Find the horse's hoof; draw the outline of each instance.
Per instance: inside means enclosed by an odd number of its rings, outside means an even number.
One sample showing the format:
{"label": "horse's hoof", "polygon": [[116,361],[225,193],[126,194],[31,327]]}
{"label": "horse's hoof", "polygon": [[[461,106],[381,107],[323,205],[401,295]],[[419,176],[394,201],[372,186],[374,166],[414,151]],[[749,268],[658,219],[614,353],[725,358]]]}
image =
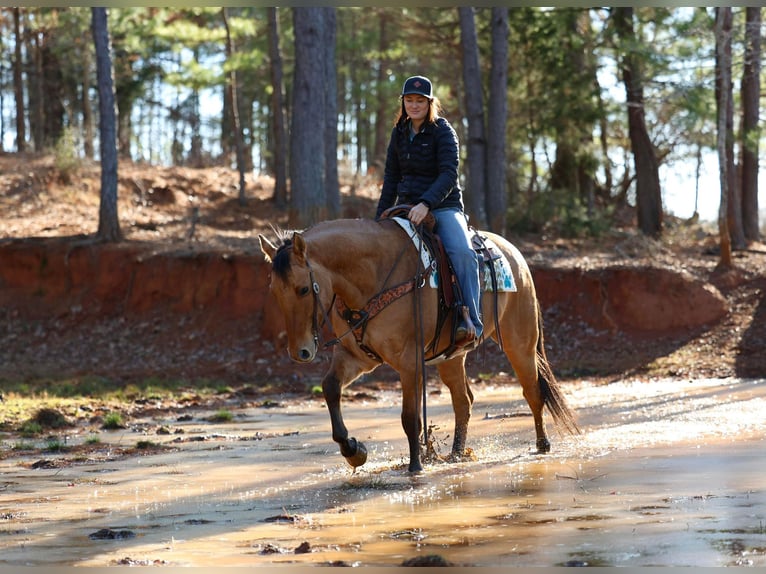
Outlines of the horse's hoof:
{"label": "horse's hoof", "polygon": [[547,438],[539,438],[536,443],[537,449],[538,454],[546,454],[550,452],[551,445]]}
{"label": "horse's hoof", "polygon": [[419,474],[423,473],[423,467],[422,465],[419,461],[415,463],[410,463],[409,467],[408,468],[408,472],[411,474]]}
{"label": "horse's hoof", "polygon": [[460,451],[452,451],[449,456],[447,460],[451,463],[456,463],[470,461],[474,461],[478,460],[476,456],[471,448],[466,448]]}
{"label": "horse's hoof", "polygon": [[348,440],[350,449],[348,450],[353,450],[353,453],[349,455],[344,455],[348,463],[354,468],[361,466],[367,461],[367,450],[363,443],[352,438]]}

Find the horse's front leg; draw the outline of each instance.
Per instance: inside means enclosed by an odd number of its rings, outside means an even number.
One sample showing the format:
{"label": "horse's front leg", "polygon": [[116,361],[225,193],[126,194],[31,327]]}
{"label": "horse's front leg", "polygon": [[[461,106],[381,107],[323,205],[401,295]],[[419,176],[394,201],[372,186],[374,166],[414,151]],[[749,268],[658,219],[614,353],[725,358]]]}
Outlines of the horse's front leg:
{"label": "horse's front leg", "polygon": [[421,398],[422,389],[421,382],[417,380],[414,373],[400,372],[402,388],[402,410],[401,417],[402,425],[408,440],[410,459],[408,469],[411,473],[421,472],[423,468],[421,461],[421,446],[420,439],[422,430],[421,407],[422,403]]}
{"label": "horse's front leg", "polygon": [[330,369],[323,379],[322,384],[323,393],[329,412],[332,430],[332,438],[340,447],[340,451],[350,465],[355,468],[364,464],[367,458],[367,450],[363,443],[352,437],[348,437],[348,431],[343,420],[341,409],[341,400],[342,390],[365,371],[369,370],[358,366],[354,358],[341,349],[336,348]]}
{"label": "horse's front leg", "polygon": [[474,400],[466,375],[465,366],[465,354],[438,365],[437,369],[444,384],[449,388],[454,415],[454,435],[452,449],[450,457],[452,461],[460,461],[465,455],[465,448],[469,422],[471,416],[472,404]]}

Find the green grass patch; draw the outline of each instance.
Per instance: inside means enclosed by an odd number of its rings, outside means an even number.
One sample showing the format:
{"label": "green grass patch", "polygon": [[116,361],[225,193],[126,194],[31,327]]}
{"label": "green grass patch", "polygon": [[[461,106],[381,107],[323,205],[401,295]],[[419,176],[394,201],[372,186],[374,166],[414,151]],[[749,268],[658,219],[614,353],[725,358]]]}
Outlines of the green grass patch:
{"label": "green grass patch", "polygon": [[39,435],[44,431],[42,427],[37,421],[28,420],[23,423],[19,428],[19,432],[22,436],[27,438]]}
{"label": "green grass patch", "polygon": [[210,416],[207,420],[211,422],[221,423],[230,422],[233,420],[234,416],[231,412],[226,409],[221,409],[214,414]]}
{"label": "green grass patch", "polygon": [[125,422],[121,413],[117,412],[110,412],[104,417],[103,421],[102,428],[109,430],[124,429],[125,427]]}
{"label": "green grass patch", "polygon": [[49,438],[44,449],[45,452],[64,452],[69,448],[62,442],[56,438]]}
{"label": "green grass patch", "polygon": [[189,393],[200,396],[214,396],[230,390],[229,386],[218,381],[202,380],[193,382],[184,380],[168,380],[152,377],[136,382],[117,381],[103,377],[85,376],[85,377],[60,380],[45,379],[21,382],[3,381],[3,389],[6,399],[15,395],[23,397],[74,398],[133,400],[138,398],[158,399],[181,396]]}

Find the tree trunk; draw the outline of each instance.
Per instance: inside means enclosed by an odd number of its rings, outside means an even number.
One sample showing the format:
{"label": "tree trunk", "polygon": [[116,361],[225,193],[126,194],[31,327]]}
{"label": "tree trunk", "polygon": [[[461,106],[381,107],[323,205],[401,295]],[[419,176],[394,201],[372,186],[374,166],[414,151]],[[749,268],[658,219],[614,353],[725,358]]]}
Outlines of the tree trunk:
{"label": "tree trunk", "polygon": [[487,144],[485,132],[484,93],[480,69],[480,60],[474,13],[475,9],[471,7],[459,7],[461,38],[464,96],[467,124],[465,196],[467,201],[467,210],[477,228],[487,229],[488,223],[486,208],[487,195],[486,188]]}
{"label": "tree trunk", "polygon": [[663,215],[658,162],[646,127],[643,94],[643,80],[638,56],[630,47],[636,45],[636,41],[633,25],[633,8],[614,8],[616,30],[622,45],[622,59],[621,66],[626,92],[629,134],[636,172],[636,203],[638,226],[642,233],[651,237],[661,236]]}
{"label": "tree trunk", "polygon": [[28,88],[29,124],[35,151],[42,152],[44,148],[44,107],[43,76],[41,30],[30,30],[28,34],[25,34],[27,42],[27,51],[31,70],[27,78]]}
{"label": "tree trunk", "polygon": [[86,48],[83,52],[84,63],[83,64],[81,85],[82,93],[81,102],[83,118],[82,122],[83,128],[83,143],[85,156],[89,159],[94,159],[94,138],[93,113],[90,96],[91,80],[91,66],[90,53]]}
{"label": "tree trunk", "polygon": [[[232,67],[226,79],[228,94],[231,104],[232,131],[234,136],[236,156],[236,162],[239,175],[239,187],[238,202],[240,206],[246,206],[246,190],[244,146],[242,130],[240,120],[238,91],[236,70]],[[227,7],[222,7],[221,12],[226,35],[226,54],[227,62],[231,63],[233,54],[233,46],[230,29],[227,16]]]}
{"label": "tree trunk", "polygon": [[490,92],[488,114],[487,145],[487,166],[486,201],[489,230],[500,235],[505,235],[508,199],[506,180],[506,162],[505,145],[507,113],[508,53],[509,28],[507,7],[494,7],[492,11],[491,31],[492,43],[490,79]]}
{"label": "tree trunk", "polygon": [[269,31],[269,52],[271,79],[271,112],[274,161],[274,202],[279,207],[287,207],[287,130],[285,124],[285,105],[283,93],[283,84],[282,57],[279,47],[279,20],[277,16],[277,8],[267,8]]}
{"label": "tree trunk", "polygon": [[293,8],[295,56],[292,115],[290,135],[290,181],[291,195],[288,213],[290,227],[304,228],[325,218],[327,206],[325,184],[325,114],[327,107],[325,101],[325,63],[326,51],[323,45],[325,38],[323,8]]}
{"label": "tree trunk", "polygon": [[373,171],[379,174],[381,181],[385,163],[387,146],[392,124],[388,111],[390,103],[389,93],[382,87],[388,84],[388,69],[390,65],[390,61],[387,55],[390,47],[389,32],[390,25],[387,13],[382,10],[379,16],[379,39],[378,50],[381,56],[376,76],[376,120],[374,124],[374,148],[372,160],[369,164]]}
{"label": "tree trunk", "polygon": [[95,7],[92,10],[92,28],[96,57],[96,66],[99,100],[99,120],[101,171],[101,186],[99,220],[97,235],[98,239],[108,242],[116,242],[122,239],[118,215],[117,192],[117,177],[116,110],[112,70],[111,49],[107,21],[107,9]]}
{"label": "tree trunk", "polygon": [[52,45],[54,41],[54,33],[45,32],[40,49],[41,62],[43,103],[42,107],[43,129],[42,141],[44,149],[52,149],[56,144],[63,134],[65,113],[63,100],[64,96],[63,76],[60,62]]}
{"label": "tree trunk", "polygon": [[26,110],[24,102],[24,93],[22,75],[23,66],[22,53],[21,17],[19,7],[15,7],[13,10],[15,45],[13,65],[13,74],[14,92],[16,112],[16,148],[17,152],[22,153],[26,151],[26,133],[25,122]]}
{"label": "tree trunk", "polygon": [[[194,87],[190,96],[189,117],[189,122],[191,134],[190,148],[188,156],[188,163],[193,167],[199,168],[203,166],[203,156],[201,126],[200,103],[199,89]],[[200,49],[196,46],[193,50],[193,55],[195,63],[199,66],[200,62],[199,56],[200,54]]]}
{"label": "tree trunk", "polygon": [[716,8],[715,34],[716,40],[717,143],[721,196],[718,221],[720,246],[720,253],[719,268],[727,269],[733,267],[731,238],[728,226],[728,205],[730,198],[730,186],[731,180],[729,172],[730,167],[727,151],[727,141],[729,135],[726,112],[729,108],[729,100],[731,96],[731,52],[726,49],[727,43],[730,48],[731,36],[731,8]]}
{"label": "tree trunk", "polygon": [[741,92],[742,103],[741,180],[741,193],[744,240],[751,241],[760,241],[758,192],[759,156],[759,142],[760,136],[759,113],[761,55],[760,41],[761,43],[761,7],[747,7],[746,11],[745,54]]}
{"label": "tree trunk", "polygon": [[[727,227],[732,249],[745,249],[745,242],[743,226],[741,192],[735,164],[734,143],[734,127],[732,61],[732,9],[723,9],[722,34],[720,38],[724,45],[716,48],[717,57],[720,57],[721,70],[726,69],[724,74],[716,75],[716,88],[721,106],[718,111],[724,114],[724,120],[726,128],[725,144],[727,184]],[[722,100],[723,92],[727,93],[726,97]]]}
{"label": "tree trunk", "polygon": [[272,128],[274,144],[273,148],[274,160],[273,158],[275,183],[273,198],[277,206],[284,208],[287,204],[287,146],[286,142],[287,136],[284,111],[283,82],[283,73],[282,60],[279,45],[279,28],[276,7],[271,7],[267,9],[268,19],[268,33],[271,81],[272,86],[271,103]]}
{"label": "tree trunk", "polygon": [[325,163],[324,180],[324,188],[326,196],[327,218],[338,218],[341,212],[340,201],[340,191],[337,156],[338,146],[338,111],[336,52],[337,20],[335,6],[322,8],[324,24],[322,41],[324,54],[323,62],[325,103],[324,118],[324,159]]}

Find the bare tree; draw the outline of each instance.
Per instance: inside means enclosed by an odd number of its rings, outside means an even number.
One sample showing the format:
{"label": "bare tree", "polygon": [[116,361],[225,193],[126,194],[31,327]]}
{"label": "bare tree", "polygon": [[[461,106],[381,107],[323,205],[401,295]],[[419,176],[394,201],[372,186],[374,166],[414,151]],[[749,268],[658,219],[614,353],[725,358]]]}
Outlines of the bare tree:
{"label": "bare tree", "polygon": [[388,71],[391,64],[388,54],[391,32],[391,26],[389,13],[386,9],[377,8],[379,23],[379,40],[378,49],[380,56],[376,74],[376,93],[375,112],[376,120],[374,124],[374,147],[370,164],[374,170],[381,174],[384,170],[387,146],[391,127],[388,111],[390,104],[389,92],[383,88],[389,84]]}
{"label": "bare tree", "polygon": [[16,109],[16,148],[18,153],[23,153],[26,148],[25,107],[23,94],[22,71],[23,66],[22,55],[21,15],[20,8],[14,6],[13,11],[14,27],[15,45],[13,65],[13,74],[14,90]]}
{"label": "bare tree", "polygon": [[231,110],[232,130],[234,134],[236,161],[239,177],[239,187],[238,202],[240,206],[246,205],[246,182],[245,175],[246,167],[245,163],[244,144],[240,118],[239,101],[237,81],[237,73],[232,64],[233,51],[233,43],[227,15],[227,8],[222,6],[221,13],[226,35],[225,48],[227,61],[231,67],[226,81],[227,95],[231,103]]}
{"label": "bare tree", "polygon": [[271,110],[272,128],[274,144],[273,149],[275,186],[273,198],[277,206],[283,207],[287,206],[287,134],[284,111],[285,105],[283,94],[283,74],[282,61],[279,43],[279,27],[276,7],[271,7],[267,9],[268,19],[268,33],[271,83],[272,87],[271,102]]}
{"label": "bare tree", "polygon": [[337,156],[338,142],[338,127],[337,120],[338,114],[336,60],[336,47],[337,25],[336,8],[331,6],[323,7],[323,17],[324,21],[322,46],[324,51],[323,64],[323,78],[325,97],[324,124],[325,153],[324,158],[325,163],[324,178],[324,184],[327,206],[327,217],[336,219],[340,214],[340,191]]}
{"label": "bare tree", "polygon": [[508,52],[509,27],[507,7],[493,7],[492,12],[491,32],[492,40],[492,50],[490,76],[490,90],[488,114],[486,170],[487,177],[486,208],[490,230],[501,235],[505,233],[508,198],[506,180],[506,157],[505,146],[507,114]]}
{"label": "bare tree", "polygon": [[101,171],[101,185],[99,219],[97,239],[108,242],[116,242],[122,239],[118,216],[117,193],[117,146],[116,125],[117,119],[112,72],[111,48],[107,20],[107,8],[95,6],[92,10],[92,32],[95,46],[97,79],[99,98],[99,120]]}
{"label": "bare tree", "polygon": [[487,215],[485,206],[486,194],[486,160],[487,146],[485,130],[484,101],[484,93],[480,68],[479,50],[475,22],[475,9],[471,7],[459,7],[459,14],[461,34],[462,62],[464,97],[467,120],[466,165],[466,196],[468,212],[476,226],[483,229],[487,227]]}
{"label": "bare tree", "polygon": [[82,81],[81,79],[82,93],[81,101],[83,120],[83,143],[85,156],[90,159],[94,159],[94,142],[93,111],[91,105],[91,100],[89,96],[91,87],[91,75],[92,69],[91,64],[90,51],[86,49],[83,52]]}
{"label": "bare tree", "polygon": [[615,27],[621,43],[621,69],[626,92],[629,134],[636,172],[636,205],[639,230],[644,234],[653,237],[661,236],[662,230],[663,214],[658,161],[646,125],[644,104],[643,81],[639,57],[635,50],[637,43],[633,21],[633,8],[627,7],[614,8]]}
{"label": "bare tree", "polygon": [[290,226],[302,228],[326,218],[325,161],[325,147],[326,139],[324,133],[326,122],[324,115],[326,110],[325,63],[326,51],[322,45],[325,40],[323,8],[293,8],[293,18],[295,41],[295,64],[294,71],[292,117],[290,136],[290,183],[291,193],[288,218]]}
{"label": "bare tree", "polygon": [[719,268],[727,269],[733,267],[731,239],[728,224],[728,220],[731,177],[727,151],[730,134],[728,127],[726,111],[729,107],[731,96],[731,27],[732,19],[731,8],[716,8],[715,32],[716,42],[717,124],[717,146],[719,162],[719,172],[721,196],[718,221],[720,246],[720,252]]}
{"label": "bare tree", "polygon": [[744,236],[746,241],[760,241],[758,196],[759,148],[760,131],[759,124],[760,76],[761,64],[761,7],[746,7],[745,58],[741,88],[742,112],[741,159],[741,194]]}

